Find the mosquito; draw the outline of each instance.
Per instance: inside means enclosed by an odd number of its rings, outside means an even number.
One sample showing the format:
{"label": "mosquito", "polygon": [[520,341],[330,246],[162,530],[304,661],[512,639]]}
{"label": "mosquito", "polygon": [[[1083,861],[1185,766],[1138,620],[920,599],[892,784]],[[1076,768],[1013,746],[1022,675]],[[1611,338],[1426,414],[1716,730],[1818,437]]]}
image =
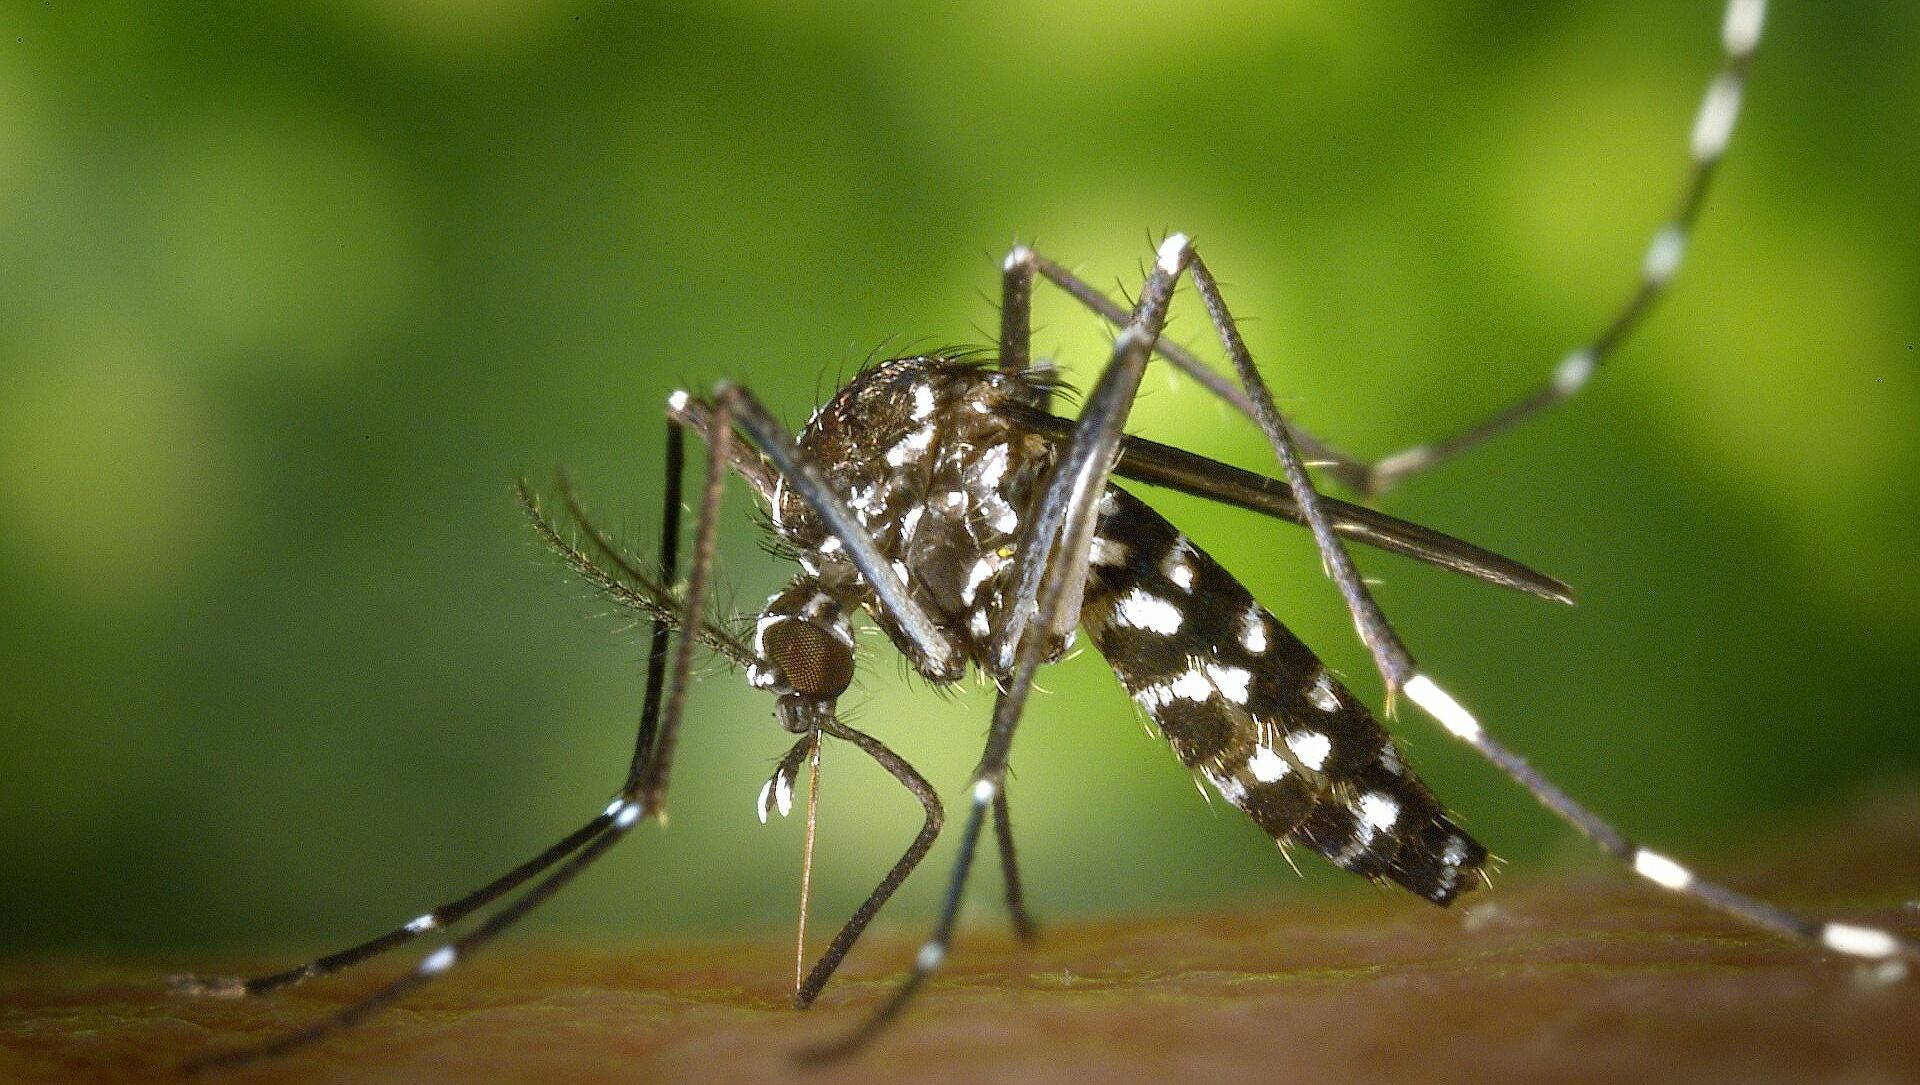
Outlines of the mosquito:
{"label": "mosquito", "polygon": [[[1209,266],[1186,235],[1166,237],[1133,303],[1122,305],[1030,247],[1016,246],[1003,262],[999,347],[989,354],[937,353],[892,359],[861,372],[793,434],[742,384],[669,397],[661,549],[651,566],[629,554],[599,529],[569,485],[558,486],[577,543],[523,482],[519,498],[536,531],[575,573],[652,623],[647,678],[634,755],[625,782],[597,817],[499,879],[363,944],[260,978],[177,976],[177,990],[211,996],[257,996],[343,969],[466,920],[527,887],[384,987],[295,1033],[200,1059],[197,1069],[284,1055],[348,1027],[457,966],[555,894],[644,820],[662,817],[697,654],[715,651],[774,697],[775,718],[796,740],[760,793],[760,815],[791,810],[799,772],[832,739],[870,756],[923,805],[924,824],[908,848],[796,984],[795,1004],[812,1003],[875,915],[927,854],[946,819],[934,787],[885,743],[841,721],[836,704],[855,676],[854,620],[871,621],[926,681],[947,686],[977,669],[997,688],[988,737],[968,790],[959,849],[935,923],[902,983],[852,1030],[804,1053],[810,1061],[845,1057],[882,1033],[946,959],[960,903],[990,819],[1015,930],[1030,939],[1036,930],[1023,899],[1005,780],[1012,746],[1040,667],[1063,656],[1080,628],[1188,768],[1281,844],[1298,841],[1340,868],[1445,906],[1484,879],[1489,852],[1456,823],[1373,712],[1229,572],[1115,478],[1186,492],[1307,527],[1386,687],[1388,713],[1403,696],[1638,876],[1765,930],[1839,954],[1902,965],[1920,959],[1920,942],[1889,930],[1807,918],[1700,878],[1675,859],[1637,844],[1530,767],[1415,661],[1371,596],[1345,545],[1360,542],[1551,601],[1571,602],[1566,584],[1472,544],[1320,493],[1308,461],[1359,494],[1376,494],[1573,397],[1640,322],[1677,273],[1707,187],[1735,128],[1746,71],[1761,34],[1765,0],[1729,0],[1721,27],[1722,58],[1690,131],[1689,167],[1672,214],[1651,239],[1636,287],[1596,337],[1563,357],[1540,388],[1474,427],[1369,463],[1289,424],[1255,365]],[[1125,433],[1146,366],[1158,355],[1258,424],[1282,471],[1276,480]],[[721,497],[736,475],[763,501],[776,545],[800,570],[761,609],[748,635],[708,616]],[[1052,413],[1065,385],[1030,353],[1030,302],[1044,279],[1118,327],[1109,359],[1073,419]],[[1227,379],[1161,335],[1176,284],[1189,279],[1235,372]],[[678,574],[686,434],[707,446],[687,575]]]}

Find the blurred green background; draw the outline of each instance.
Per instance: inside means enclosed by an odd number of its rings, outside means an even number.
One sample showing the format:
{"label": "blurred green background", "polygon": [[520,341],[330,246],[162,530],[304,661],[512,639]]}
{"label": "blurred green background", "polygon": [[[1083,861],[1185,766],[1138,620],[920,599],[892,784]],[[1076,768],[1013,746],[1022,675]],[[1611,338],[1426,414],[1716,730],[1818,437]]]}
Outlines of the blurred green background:
{"label": "blurred green background", "polygon": [[[385,928],[519,860],[599,809],[625,769],[640,686],[641,637],[559,572],[517,517],[509,480],[563,462],[622,537],[650,548],[665,394],[739,377],[795,422],[869,354],[990,338],[1000,255],[1026,239],[1102,284],[1132,283],[1165,229],[1200,240],[1286,405],[1311,429],[1376,454],[1436,435],[1529,389],[1621,299],[1680,176],[1691,114],[1717,61],[1717,3],[976,2],[905,14],[889,3],[717,3],[652,10],[578,0],[310,0],[296,3],[11,3],[0,15],[0,946],[136,949],[269,945],[304,953]],[[1919,7],[1781,3],[1757,61],[1746,115],[1674,295],[1577,404],[1387,498],[1385,507],[1520,557],[1577,585],[1583,604],[1559,609],[1375,554],[1360,557],[1417,654],[1512,744],[1636,834],[1706,860],[1917,776],[1920,500]],[[1043,919],[1372,891],[1308,857],[1304,888],[1249,822],[1205,803],[1091,653],[1050,671],[1016,748],[1013,793],[1032,895]],[[716,666],[696,690],[666,829],[646,828],[531,926],[557,937],[779,930],[792,921],[800,826],[756,822],[753,798],[785,743],[766,698]],[[1365,692],[1378,689],[1304,533],[1173,497],[1159,502]],[[918,807],[848,750],[828,750],[817,923],[837,922],[912,836]],[[1580,843],[1412,714],[1399,727],[1423,771],[1516,875],[1588,859]],[[884,650],[867,660],[853,715],[957,794],[979,749],[989,698],[931,696]],[[1200,393],[1151,375],[1136,429],[1247,464],[1265,464],[1256,433]],[[1104,351],[1099,321],[1046,294],[1038,343],[1088,383]],[[747,607],[783,581],[737,497],[727,525],[723,578]],[[929,913],[951,839],[888,917],[916,924]],[[1206,325],[1188,298],[1172,334],[1206,346]],[[995,875],[985,873],[970,909],[995,919]]]}

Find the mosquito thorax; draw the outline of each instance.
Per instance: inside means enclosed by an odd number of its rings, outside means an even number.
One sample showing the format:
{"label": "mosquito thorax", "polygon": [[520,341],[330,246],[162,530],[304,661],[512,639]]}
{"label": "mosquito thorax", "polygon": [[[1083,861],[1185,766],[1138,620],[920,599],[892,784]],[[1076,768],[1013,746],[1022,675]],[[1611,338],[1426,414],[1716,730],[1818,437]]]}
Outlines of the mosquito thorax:
{"label": "mosquito thorax", "polygon": [[807,573],[795,582],[834,596],[845,610],[865,609],[923,675],[936,682],[957,681],[969,659],[991,672],[989,642],[1000,625],[1007,575],[1016,551],[1022,514],[1054,457],[1049,440],[1011,422],[1004,409],[1010,403],[1039,406],[1054,386],[1046,370],[1009,374],[979,361],[934,355],[892,359],[859,375],[814,414],[798,438],[918,603],[935,618],[958,651],[957,664],[943,667],[924,659],[904,636],[841,551],[839,542],[798,495],[784,485],[775,490],[772,524]]}

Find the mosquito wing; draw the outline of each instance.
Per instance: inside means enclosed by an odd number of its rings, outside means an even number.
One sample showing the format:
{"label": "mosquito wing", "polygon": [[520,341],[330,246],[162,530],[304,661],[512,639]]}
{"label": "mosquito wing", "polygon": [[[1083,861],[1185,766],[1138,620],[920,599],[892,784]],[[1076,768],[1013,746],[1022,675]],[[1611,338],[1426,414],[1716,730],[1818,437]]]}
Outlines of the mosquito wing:
{"label": "mosquito wing", "polygon": [[[1575,600],[1570,586],[1521,563],[1446,534],[1364,507],[1324,496],[1320,499],[1334,532],[1348,539],[1551,601],[1570,604]],[[1116,475],[1206,498],[1297,524],[1306,522],[1286,483],[1145,438],[1124,436]],[[1022,424],[1057,441],[1069,435],[1073,422],[1032,408],[1011,404],[1008,409]]]}

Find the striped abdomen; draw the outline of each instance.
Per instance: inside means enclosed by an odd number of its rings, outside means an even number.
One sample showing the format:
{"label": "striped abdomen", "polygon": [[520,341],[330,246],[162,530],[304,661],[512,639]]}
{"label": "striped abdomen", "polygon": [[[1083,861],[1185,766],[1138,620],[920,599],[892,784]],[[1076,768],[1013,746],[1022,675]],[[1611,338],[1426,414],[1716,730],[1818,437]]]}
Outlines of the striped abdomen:
{"label": "striped abdomen", "polygon": [[1184,763],[1207,777],[1221,794],[1281,843],[1296,837],[1343,869],[1372,878],[1385,878],[1443,905],[1469,886],[1486,860],[1486,850],[1456,826],[1402,757],[1391,737],[1362,703],[1333,678],[1310,650],[1257,602],[1235,578],[1142,501],[1111,487],[1102,504],[1081,621],[1131,696],[1152,717]]}

